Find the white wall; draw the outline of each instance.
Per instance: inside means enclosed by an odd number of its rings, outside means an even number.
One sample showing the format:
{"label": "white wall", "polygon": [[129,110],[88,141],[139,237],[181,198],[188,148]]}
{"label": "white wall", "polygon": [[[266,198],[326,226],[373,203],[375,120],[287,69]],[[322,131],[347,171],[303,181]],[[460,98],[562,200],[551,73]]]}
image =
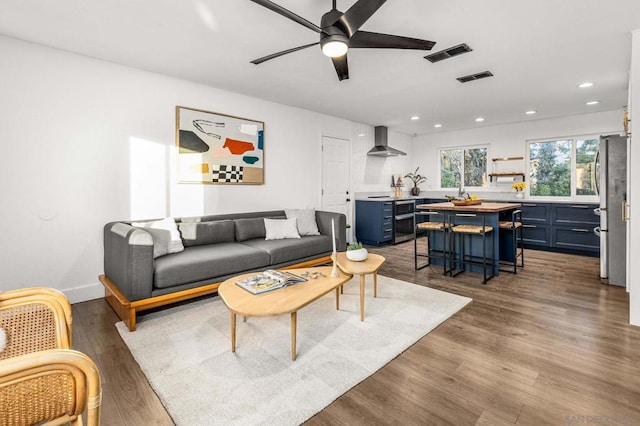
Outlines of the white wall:
{"label": "white wall", "polygon": [[[640,181],[640,137],[633,137],[634,128],[640,133],[640,30],[636,30],[633,33],[631,71],[630,76],[631,86],[630,107],[631,131],[632,135],[630,147],[628,193],[630,209],[629,234],[629,259],[635,260],[640,258],[640,214],[636,215],[633,206],[637,206],[640,212],[640,193],[634,189]],[[630,319],[631,324],[640,326],[640,265],[636,262],[630,261],[629,269]]]}
{"label": "white wall", "polygon": [[[378,193],[391,194],[391,183],[392,175],[403,175],[415,169],[411,169],[412,145],[412,137],[391,131],[388,132],[388,145],[408,154],[404,156],[383,157],[367,156],[367,152],[374,146],[374,127],[355,123],[352,126],[351,140],[352,144],[352,157],[351,161],[352,167],[352,190],[357,193]],[[412,186],[409,182],[405,182],[404,193],[408,192]]]}
{"label": "white wall", "polygon": [[[103,270],[102,228],[107,221],[172,216],[184,216],[301,207],[318,207],[320,202],[320,141],[323,134],[350,140],[353,124],[348,121],[80,56],[0,36],[0,79],[3,88],[0,98],[1,140],[0,175],[2,202],[0,220],[2,224],[0,290],[30,286],[49,286],[64,290],[73,302],[103,296],[97,277]],[[224,186],[175,183],[175,105],[180,105],[265,121],[265,184],[254,186]]]}
{"label": "white wall", "polygon": [[[498,157],[525,157],[525,140],[579,135],[617,133],[622,133],[622,108],[618,110],[599,113],[569,116],[560,118],[532,121],[507,125],[493,126],[481,126],[477,128],[461,131],[456,131],[425,135],[415,137],[412,150],[412,167],[420,166],[420,172],[428,177],[428,181],[421,186],[426,189],[438,190],[438,174],[439,148],[473,145],[489,145],[489,158]],[[497,167],[510,167],[518,170],[509,171],[524,171],[524,161],[516,161],[497,165]],[[485,189],[487,191],[512,192],[510,185],[494,184]],[[493,165],[489,163],[490,171]],[[504,169],[496,171],[508,171]]]}

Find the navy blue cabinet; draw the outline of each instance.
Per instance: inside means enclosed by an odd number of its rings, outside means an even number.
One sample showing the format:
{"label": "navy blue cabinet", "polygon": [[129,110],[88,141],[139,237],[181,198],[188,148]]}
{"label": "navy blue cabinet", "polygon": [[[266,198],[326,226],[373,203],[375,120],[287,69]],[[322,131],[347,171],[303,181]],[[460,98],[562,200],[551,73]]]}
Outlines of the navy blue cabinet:
{"label": "navy blue cabinet", "polygon": [[380,201],[356,200],[356,240],[365,244],[378,246],[384,244],[393,242],[393,201]]}
{"label": "navy blue cabinet", "polygon": [[594,211],[600,205],[587,203],[581,204],[554,204],[552,211],[552,223],[555,225],[565,225],[569,226],[580,225],[593,225],[592,228],[599,224],[599,218]]}
{"label": "navy blue cabinet", "polygon": [[536,249],[557,249],[564,251],[599,254],[600,243],[599,238],[593,232],[593,228],[599,225],[599,217],[595,215],[594,210],[599,205],[591,203],[540,203],[527,201],[522,203],[523,235],[526,247]]}
{"label": "navy blue cabinet", "polygon": [[543,203],[523,202],[521,206],[523,227],[523,237],[526,247],[538,246],[539,247],[551,247],[550,223],[551,209],[551,204],[547,203]]}
{"label": "navy blue cabinet", "polygon": [[593,229],[599,225],[599,218],[593,211],[600,205],[587,203],[580,203],[564,204],[553,204],[551,220],[553,225],[552,246],[559,248],[571,249],[595,252],[599,252],[600,246],[600,240],[598,236],[594,234]]}

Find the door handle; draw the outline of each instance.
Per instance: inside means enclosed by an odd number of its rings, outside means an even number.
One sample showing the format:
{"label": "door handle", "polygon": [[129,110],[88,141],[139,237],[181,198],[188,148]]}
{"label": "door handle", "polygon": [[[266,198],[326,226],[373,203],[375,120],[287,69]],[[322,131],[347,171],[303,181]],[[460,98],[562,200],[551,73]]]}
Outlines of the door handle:
{"label": "door handle", "polygon": [[350,202],[351,200],[352,199],[348,198],[347,197],[346,202]]}
{"label": "door handle", "polygon": [[630,220],[629,219],[628,208],[629,206],[627,202],[623,200],[622,205],[622,222]]}

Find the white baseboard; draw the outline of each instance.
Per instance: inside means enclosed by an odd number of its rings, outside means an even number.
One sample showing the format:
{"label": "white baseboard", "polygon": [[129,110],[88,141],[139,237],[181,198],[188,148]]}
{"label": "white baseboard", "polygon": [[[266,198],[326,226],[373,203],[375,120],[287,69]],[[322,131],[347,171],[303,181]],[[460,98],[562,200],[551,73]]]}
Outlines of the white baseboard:
{"label": "white baseboard", "polygon": [[72,304],[87,301],[104,297],[104,287],[101,283],[97,282],[98,283],[87,284],[87,285],[70,288],[62,289],[63,292],[67,297]]}

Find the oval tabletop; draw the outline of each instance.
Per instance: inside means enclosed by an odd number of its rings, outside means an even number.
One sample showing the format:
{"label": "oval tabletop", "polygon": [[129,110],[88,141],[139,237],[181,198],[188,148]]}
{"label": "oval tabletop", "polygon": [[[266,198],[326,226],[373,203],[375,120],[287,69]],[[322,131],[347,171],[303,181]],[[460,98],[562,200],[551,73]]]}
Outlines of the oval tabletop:
{"label": "oval tabletop", "polygon": [[336,262],[339,268],[344,272],[349,274],[360,275],[374,273],[382,266],[386,259],[382,256],[377,254],[369,253],[364,261],[351,261],[346,256],[346,252],[338,252],[336,255]]}
{"label": "oval tabletop", "polygon": [[249,273],[230,278],[222,283],[218,289],[218,293],[228,308],[234,313],[245,316],[277,316],[295,312],[308,304],[330,292],[351,279],[351,275],[339,272],[339,277],[331,278],[331,267],[313,267],[309,268],[289,269],[287,271],[299,276],[305,271],[323,273],[324,277],[309,280],[305,282],[292,285],[260,294],[253,294],[237,285],[236,281],[256,275],[260,272]]}

